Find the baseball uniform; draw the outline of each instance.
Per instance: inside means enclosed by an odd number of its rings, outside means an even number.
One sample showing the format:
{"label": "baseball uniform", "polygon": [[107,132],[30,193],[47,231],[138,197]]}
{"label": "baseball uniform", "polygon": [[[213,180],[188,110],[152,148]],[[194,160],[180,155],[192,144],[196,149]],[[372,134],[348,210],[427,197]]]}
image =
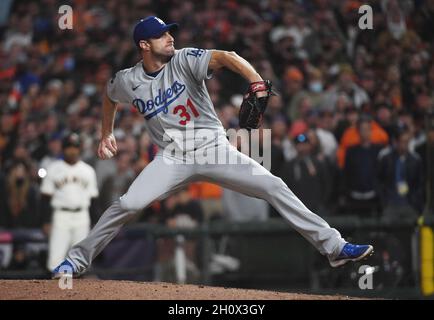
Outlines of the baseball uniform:
{"label": "baseball uniform", "polygon": [[[294,194],[281,179],[273,175],[258,163],[240,152],[228,142],[224,129],[217,116],[204,82],[212,76],[207,72],[212,50],[185,48],[175,52],[171,59],[157,75],[147,75],[140,61],[134,67],[120,71],[107,84],[107,95],[113,102],[133,104],[144,117],[147,129],[153,141],[160,149],[154,160],[137,176],[126,193],[106,210],[87,238],[77,244],[69,251],[67,258],[79,273],[83,272],[100,252],[116,235],[124,224],[139,210],[147,206],[154,201],[167,197],[171,192],[193,181],[207,181],[219,184],[226,188],[268,201],[287,221],[294,228],[323,254],[333,260],[340,252],[346,243],[337,230],[332,228],[320,217],[311,212]],[[237,164],[210,163],[198,164],[194,154],[206,152],[224,154],[226,159],[237,159]],[[203,130],[211,130],[214,134],[213,139],[200,139]],[[173,154],[165,152],[169,147],[178,151]],[[171,132],[175,128],[179,134],[175,138]]]}
{"label": "baseball uniform", "polygon": [[82,161],[76,163],[71,165],[62,160],[56,160],[47,168],[47,176],[43,179],[41,187],[41,193],[51,196],[51,200],[50,204],[53,209],[52,224],[49,242],[49,254],[47,267],[51,270],[64,259],[71,246],[79,242],[85,238],[89,232],[90,226],[90,218],[88,210],[91,202],[91,198],[97,197],[98,193],[95,170],[92,167]]}

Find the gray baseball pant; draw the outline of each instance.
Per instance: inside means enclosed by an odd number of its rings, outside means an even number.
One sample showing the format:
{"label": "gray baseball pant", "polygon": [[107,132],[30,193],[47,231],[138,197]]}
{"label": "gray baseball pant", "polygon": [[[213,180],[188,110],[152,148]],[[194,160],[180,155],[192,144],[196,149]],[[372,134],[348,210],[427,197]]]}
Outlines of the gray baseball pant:
{"label": "gray baseball pant", "polygon": [[[346,242],[337,230],[329,226],[327,222],[312,212],[301,202],[281,179],[273,175],[257,162],[237,150],[225,139],[220,139],[218,146],[214,146],[214,151],[225,151],[240,162],[244,160],[244,164],[201,164],[167,163],[176,159],[159,152],[153,161],[147,165],[133,182],[126,193],[116,201],[105,211],[87,237],[82,241],[72,247],[68,253],[67,258],[74,266],[78,273],[84,272],[95,258],[118,233],[124,224],[130,220],[138,211],[146,207],[155,201],[163,199],[181,187],[193,181],[207,181],[216,183],[226,188],[268,201],[287,221],[290,225],[314,246],[321,254],[325,255],[330,259],[334,259],[341,251]],[[251,174],[254,169],[256,174]]]}

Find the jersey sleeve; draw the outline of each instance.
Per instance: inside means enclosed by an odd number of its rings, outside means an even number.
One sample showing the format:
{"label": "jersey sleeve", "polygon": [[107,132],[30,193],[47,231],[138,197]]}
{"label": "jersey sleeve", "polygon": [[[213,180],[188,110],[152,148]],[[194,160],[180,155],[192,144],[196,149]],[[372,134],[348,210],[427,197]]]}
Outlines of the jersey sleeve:
{"label": "jersey sleeve", "polygon": [[179,56],[179,63],[181,68],[195,81],[200,84],[206,79],[210,79],[212,76],[212,74],[208,72],[208,68],[209,64],[212,54],[212,50],[203,49],[195,48],[185,48],[180,51]]}
{"label": "jersey sleeve", "polygon": [[128,103],[128,98],[125,92],[125,85],[123,79],[123,75],[119,70],[107,83],[107,95],[111,101],[115,102],[116,103]]}
{"label": "jersey sleeve", "polygon": [[47,174],[43,179],[42,181],[40,190],[41,194],[44,194],[52,196],[54,194],[55,190],[54,175],[53,171],[53,166],[49,166],[47,169]]}

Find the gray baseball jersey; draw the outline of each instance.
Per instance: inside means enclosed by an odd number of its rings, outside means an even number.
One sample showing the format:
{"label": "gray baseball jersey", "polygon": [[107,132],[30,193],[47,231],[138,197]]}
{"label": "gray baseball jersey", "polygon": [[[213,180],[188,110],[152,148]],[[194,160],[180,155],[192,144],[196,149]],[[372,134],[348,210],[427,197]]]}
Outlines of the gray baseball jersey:
{"label": "gray baseball jersey", "polygon": [[171,132],[167,129],[176,129],[185,134],[181,142],[175,141],[180,149],[184,150],[186,146],[200,147],[200,141],[189,144],[187,139],[190,135],[185,135],[186,128],[193,125],[195,130],[203,129],[216,130],[216,135],[225,135],[224,129],[215,111],[211,100],[206,88],[204,80],[212,77],[208,72],[208,66],[212,54],[212,50],[185,48],[177,51],[160,73],[153,78],[144,71],[141,61],[131,68],[125,69],[116,73],[115,77],[108,81],[107,90],[107,95],[113,102],[131,104],[146,118],[146,127],[154,143],[162,149],[172,140],[163,137]]}

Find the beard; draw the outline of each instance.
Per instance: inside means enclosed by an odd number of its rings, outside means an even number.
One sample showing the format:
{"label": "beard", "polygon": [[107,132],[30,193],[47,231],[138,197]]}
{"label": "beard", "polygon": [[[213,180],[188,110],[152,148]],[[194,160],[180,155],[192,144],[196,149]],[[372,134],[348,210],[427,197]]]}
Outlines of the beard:
{"label": "beard", "polygon": [[169,49],[166,47],[161,50],[152,52],[155,58],[165,63],[169,61],[173,57],[175,53],[175,49]]}

